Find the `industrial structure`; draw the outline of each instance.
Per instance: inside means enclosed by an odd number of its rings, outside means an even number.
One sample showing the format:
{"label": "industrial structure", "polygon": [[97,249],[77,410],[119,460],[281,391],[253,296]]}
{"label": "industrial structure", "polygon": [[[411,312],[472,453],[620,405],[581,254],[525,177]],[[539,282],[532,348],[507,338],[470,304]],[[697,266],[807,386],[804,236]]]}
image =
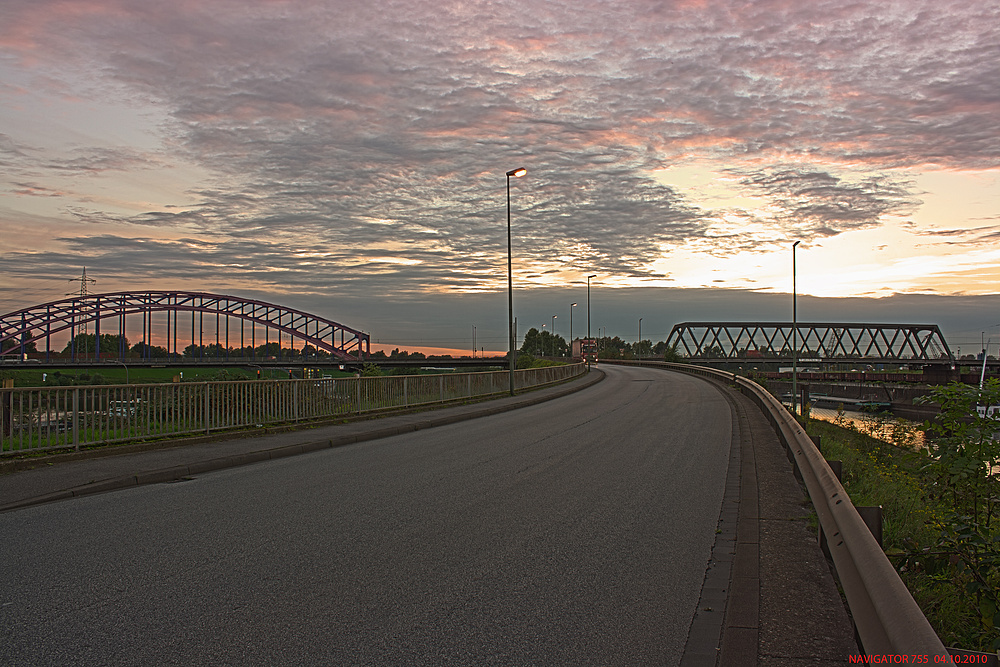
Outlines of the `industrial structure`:
{"label": "industrial structure", "polygon": [[[232,296],[199,292],[164,291],[88,294],[34,306],[0,316],[0,359],[25,360],[31,348],[40,350],[33,357],[47,362],[60,353],[52,348],[53,338],[69,337],[69,361],[110,358],[124,359],[128,354],[126,333],[140,333],[141,355],[148,358],[155,347],[165,351],[168,358],[180,356],[188,344],[201,349],[212,343],[227,355],[237,341],[240,349],[256,350],[258,345],[277,341],[279,349],[284,335],[293,349],[297,344],[327,353],[334,361],[361,361],[370,353],[368,334],[317,315],[266,302]],[[77,335],[93,326],[93,349],[78,350],[75,345]],[[101,349],[102,333],[114,335],[119,349]],[[206,342],[204,325],[211,327],[213,318],[216,323]]]}

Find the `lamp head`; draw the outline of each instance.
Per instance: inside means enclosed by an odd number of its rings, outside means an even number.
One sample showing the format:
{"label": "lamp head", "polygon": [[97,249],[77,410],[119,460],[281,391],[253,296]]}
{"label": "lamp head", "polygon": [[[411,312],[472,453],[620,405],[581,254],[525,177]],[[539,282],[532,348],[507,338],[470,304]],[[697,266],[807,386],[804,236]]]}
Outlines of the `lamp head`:
{"label": "lamp head", "polygon": [[519,177],[526,175],[526,169],[522,167],[508,171],[506,174],[509,178],[510,176]]}

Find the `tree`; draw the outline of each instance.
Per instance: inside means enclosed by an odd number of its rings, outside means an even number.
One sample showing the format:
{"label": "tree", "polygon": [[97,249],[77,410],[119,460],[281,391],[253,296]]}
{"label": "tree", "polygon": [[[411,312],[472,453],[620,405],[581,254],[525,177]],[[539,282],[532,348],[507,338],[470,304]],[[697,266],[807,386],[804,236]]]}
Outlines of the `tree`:
{"label": "tree", "polygon": [[33,353],[37,352],[36,342],[34,341],[26,342],[35,334],[31,331],[27,331],[22,334],[20,341],[16,339],[8,339],[3,341],[1,350],[4,352],[17,348],[19,351],[23,340],[24,342],[24,353]]}
{"label": "tree", "polygon": [[607,347],[598,352],[599,359],[614,360],[623,358],[623,351],[616,347]]}
{"label": "tree", "polygon": [[603,337],[597,340],[598,354],[599,358],[604,359],[620,359],[626,357],[626,352],[630,347],[626,342],[617,336],[613,337]]}
{"label": "tree", "polygon": [[406,351],[400,351],[399,348],[394,348],[388,357],[393,360],[425,360],[427,356],[419,352],[415,352],[411,353]]}
{"label": "tree", "polygon": [[[95,353],[98,340],[95,334],[85,333],[78,333],[67,344],[63,351],[64,354],[70,354],[75,348],[76,354],[87,353]],[[107,334],[101,334],[99,342],[101,354],[110,354],[115,356],[119,355],[122,349],[122,343],[124,343],[124,349],[129,351],[129,346],[127,338],[123,339],[117,335]]]}
{"label": "tree", "polygon": [[665,362],[679,363],[683,362],[683,356],[677,351],[678,344],[676,341],[672,346],[668,347],[664,344],[663,357]]}
{"label": "tree", "polygon": [[129,354],[130,357],[137,358],[164,359],[170,356],[168,352],[165,348],[158,346],[151,346],[141,341],[131,347]]}
{"label": "tree", "polygon": [[539,356],[568,356],[569,347],[565,340],[560,336],[551,334],[551,332],[545,331],[539,332],[538,328],[531,328],[525,335],[521,348],[521,351],[528,354]]}
{"label": "tree", "polygon": [[270,342],[256,347],[255,354],[256,358],[262,358],[266,359],[272,357],[276,359],[280,357],[281,353],[281,348],[279,342]]}
{"label": "tree", "polygon": [[701,356],[704,358],[725,358],[726,355],[725,351],[721,346],[711,345],[701,350]]}
{"label": "tree", "polygon": [[533,355],[540,354],[541,346],[541,338],[539,330],[536,328],[531,328],[525,333],[520,350],[521,352]]}
{"label": "tree", "polygon": [[[327,351],[316,348],[313,345],[305,344],[300,353],[303,359],[324,359],[329,358],[330,354]],[[385,352],[378,351],[370,356],[374,357],[381,354],[381,358],[385,358]]]}
{"label": "tree", "polygon": [[930,521],[939,530],[937,543],[914,551],[927,554],[920,563],[930,571],[944,570],[953,562],[959,574],[955,581],[969,597],[967,604],[980,612],[982,624],[977,635],[994,639],[993,650],[1000,648],[1000,638],[996,634],[1000,625],[1000,477],[993,472],[1000,464],[1000,381],[988,378],[981,388],[960,383],[935,388],[925,402],[938,404],[941,409],[939,420],[925,425],[929,432],[937,435],[928,451],[930,462],[927,467],[936,479],[930,494],[948,502],[949,510]]}

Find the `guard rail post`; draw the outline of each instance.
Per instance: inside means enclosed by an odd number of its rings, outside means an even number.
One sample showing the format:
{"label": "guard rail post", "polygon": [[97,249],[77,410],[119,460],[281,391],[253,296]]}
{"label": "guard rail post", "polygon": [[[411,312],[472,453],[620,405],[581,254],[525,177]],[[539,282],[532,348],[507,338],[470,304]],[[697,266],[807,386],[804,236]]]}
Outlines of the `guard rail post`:
{"label": "guard rail post", "polygon": [[211,383],[205,381],[204,386],[204,402],[203,406],[204,412],[204,417],[205,433],[210,435],[211,427],[211,410],[210,393]]}
{"label": "guard rail post", "polygon": [[13,404],[14,406],[13,378],[3,379],[3,386],[0,390],[1,397],[0,402],[0,431],[0,439],[13,438]]}
{"label": "guard rail post", "polygon": [[80,446],[80,437],[79,439],[80,423],[79,394],[80,391],[79,387],[74,387],[72,394],[72,403],[73,411],[72,424],[73,422],[72,433],[74,450],[79,452]]}

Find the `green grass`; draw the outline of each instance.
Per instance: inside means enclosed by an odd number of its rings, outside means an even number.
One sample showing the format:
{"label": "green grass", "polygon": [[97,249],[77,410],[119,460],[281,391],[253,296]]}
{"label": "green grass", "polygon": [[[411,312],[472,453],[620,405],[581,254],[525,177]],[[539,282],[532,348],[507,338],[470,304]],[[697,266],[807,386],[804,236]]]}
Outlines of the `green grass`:
{"label": "green grass", "polygon": [[927,522],[933,518],[932,508],[928,507],[920,474],[920,470],[927,460],[926,454],[887,443],[855,430],[820,420],[810,420],[808,431],[810,435],[821,435],[822,454],[828,460],[839,460],[843,462],[843,475],[842,484],[856,506],[883,506],[883,539],[885,551],[902,550],[905,539],[924,534],[928,531]]}
{"label": "green grass", "polygon": [[[923,566],[919,545],[934,544],[948,507],[929,492],[933,483],[924,470],[928,455],[909,446],[898,446],[871,436],[856,428],[845,428],[829,422],[810,420],[807,429],[809,435],[820,435],[822,453],[827,460],[843,461],[843,486],[856,506],[883,506],[883,545],[887,555],[927,618],[946,646],[975,650],[989,650],[992,639],[970,630],[979,625],[978,612],[964,591],[969,580],[954,567],[936,570]],[[894,439],[904,445],[911,445],[908,435],[896,425]],[[887,437],[894,438],[891,427]]]}

